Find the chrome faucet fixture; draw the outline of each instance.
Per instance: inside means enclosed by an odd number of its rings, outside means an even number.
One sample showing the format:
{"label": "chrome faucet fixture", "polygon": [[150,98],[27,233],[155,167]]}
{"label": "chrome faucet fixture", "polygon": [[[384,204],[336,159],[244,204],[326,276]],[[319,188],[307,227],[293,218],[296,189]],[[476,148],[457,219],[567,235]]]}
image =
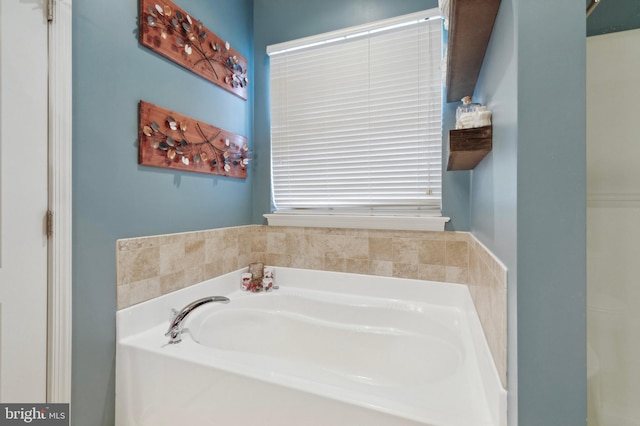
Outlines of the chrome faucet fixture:
{"label": "chrome faucet fixture", "polygon": [[170,322],[169,328],[165,336],[170,337],[168,344],[176,344],[181,342],[181,334],[184,320],[192,311],[200,306],[213,302],[229,303],[230,299],[223,296],[212,296],[199,299],[189,304],[179,311],[173,310],[173,316]]}

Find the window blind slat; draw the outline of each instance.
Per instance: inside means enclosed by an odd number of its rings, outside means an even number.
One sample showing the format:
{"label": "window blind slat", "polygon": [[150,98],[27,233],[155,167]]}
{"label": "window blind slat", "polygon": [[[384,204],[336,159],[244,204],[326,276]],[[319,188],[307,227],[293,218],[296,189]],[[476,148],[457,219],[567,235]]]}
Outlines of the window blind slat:
{"label": "window blind slat", "polygon": [[440,65],[441,55],[441,19],[432,19],[412,25],[373,33],[366,36],[296,50],[271,56],[271,88],[272,188],[276,209],[319,208],[415,208],[437,206],[441,197],[442,151],[441,110],[442,98]]}

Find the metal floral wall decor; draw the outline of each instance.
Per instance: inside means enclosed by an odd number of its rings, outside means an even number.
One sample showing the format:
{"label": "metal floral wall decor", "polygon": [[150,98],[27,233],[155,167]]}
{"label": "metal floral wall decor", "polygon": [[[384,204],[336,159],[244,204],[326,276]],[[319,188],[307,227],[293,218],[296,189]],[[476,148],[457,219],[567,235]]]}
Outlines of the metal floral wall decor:
{"label": "metal floral wall decor", "polygon": [[247,143],[247,138],[160,107],[144,101],[140,101],[139,108],[139,164],[144,165],[226,176],[245,179],[250,158],[250,153]]}
{"label": "metal floral wall decor", "polygon": [[139,39],[140,43],[148,48],[245,100],[247,99],[247,87],[249,83],[247,72],[248,63],[246,59],[231,47],[229,43],[224,41],[211,31],[203,26],[202,22],[194,18],[170,1],[166,0],[140,0],[141,8],[140,12]]}

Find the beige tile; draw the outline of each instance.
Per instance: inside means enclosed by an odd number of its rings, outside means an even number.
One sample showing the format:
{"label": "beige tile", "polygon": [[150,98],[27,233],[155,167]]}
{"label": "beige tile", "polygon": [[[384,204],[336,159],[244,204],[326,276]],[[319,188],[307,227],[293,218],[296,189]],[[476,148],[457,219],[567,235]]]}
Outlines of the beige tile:
{"label": "beige tile", "polygon": [[322,243],[319,239],[315,238],[311,235],[305,234],[286,234],[285,253],[293,256],[291,257],[300,256],[321,256],[323,252],[322,247]]}
{"label": "beige tile", "polygon": [[493,276],[490,272],[487,266],[481,261],[479,261],[477,271],[476,281],[475,284],[481,287],[486,289],[490,288]]}
{"label": "beige tile", "polygon": [[204,239],[197,239],[192,241],[187,241],[185,244],[185,256],[183,268],[189,268],[201,265],[205,263],[205,254],[206,250],[205,245],[206,244]]}
{"label": "beige tile", "polygon": [[423,240],[420,244],[418,250],[418,259],[420,264],[439,265],[444,265],[446,245],[444,240]]}
{"label": "beige tile", "polygon": [[251,248],[252,252],[266,252],[267,250],[267,234],[265,233],[257,233],[252,235],[252,243]]}
{"label": "beige tile", "polygon": [[127,284],[147,279],[158,276],[160,271],[159,260],[159,247],[151,247],[142,249],[125,252],[121,252],[119,260],[119,280],[118,284]]}
{"label": "beige tile", "polygon": [[325,234],[306,234],[306,238],[308,238],[308,242],[307,251],[306,256],[320,257],[324,258],[326,245],[325,242]]}
{"label": "beige tile", "polygon": [[233,263],[237,265],[238,261],[239,254],[239,250],[237,246],[234,247],[230,247],[226,249],[225,250],[222,254],[222,258],[223,262],[227,262],[231,260],[235,261]]}
{"label": "beige tile", "polygon": [[168,244],[164,244],[159,247],[160,275],[164,275],[178,271],[184,268],[185,258],[185,242],[178,242],[180,243]]}
{"label": "beige tile", "polygon": [[368,238],[369,236],[369,230],[365,229],[346,229],[345,231],[345,235],[353,237],[364,238]]}
{"label": "beige tile", "polygon": [[246,267],[251,263],[255,262],[254,261],[255,256],[253,254],[249,253],[250,254],[240,254],[237,258],[238,269]]}
{"label": "beige tile", "polygon": [[223,258],[224,252],[224,245],[223,241],[219,238],[215,237],[210,237],[205,240],[205,263],[211,263],[219,261]]}
{"label": "beige tile", "polygon": [[401,278],[418,279],[418,264],[406,264],[393,262],[393,276],[396,277]]}
{"label": "beige tile", "polygon": [[495,262],[493,272],[496,277],[506,286],[507,269],[505,265],[502,264],[498,259],[494,257]]}
{"label": "beige tile", "polygon": [[417,265],[419,262],[419,253],[418,255],[419,240],[411,238],[393,238],[392,241],[393,262],[401,264],[412,264]]}
{"label": "beige tile", "polygon": [[286,267],[290,267],[291,263],[291,256],[292,255],[267,253],[266,255],[266,259],[264,263],[268,265]]}
{"label": "beige tile", "polygon": [[478,313],[478,316],[480,316],[478,308],[478,304],[479,296],[478,294],[480,287],[476,285],[468,284],[467,286],[475,308]]}
{"label": "beige tile", "polygon": [[222,244],[223,242],[222,252],[223,250],[222,257],[225,258],[237,257],[239,253],[239,247],[238,236],[237,232],[232,232],[223,235]]}
{"label": "beige tile", "polygon": [[492,308],[492,314],[488,322],[489,326],[485,328],[485,334],[498,371],[503,384],[506,388],[506,289],[500,291],[492,292],[490,304]]}
{"label": "beige tile", "polygon": [[161,293],[163,294],[167,294],[172,292],[183,288],[186,286],[185,275],[184,269],[180,271],[164,275],[159,276]]}
{"label": "beige tile", "polygon": [[468,243],[465,241],[447,241],[446,246],[445,265],[448,266],[464,267],[468,267],[469,258],[468,249]]}
{"label": "beige tile", "polygon": [[150,279],[130,283],[129,288],[129,303],[132,305],[155,298],[161,295],[160,281],[158,276]]}
{"label": "beige tile", "polygon": [[253,263],[260,262],[266,264],[267,264],[267,253],[261,252],[253,252],[250,257],[248,262],[244,262],[247,264],[245,265],[243,262],[242,266],[247,266],[249,263]]}
{"label": "beige tile", "polygon": [[369,252],[370,260],[375,261],[393,261],[393,238],[369,238]]}
{"label": "beige tile", "polygon": [[184,271],[184,276],[185,278],[184,287],[200,283],[205,280],[205,270],[206,268],[204,264],[199,265],[187,268]]}
{"label": "beige tile", "polygon": [[344,251],[344,257],[354,259],[369,260],[369,237],[350,236],[346,236]]}
{"label": "beige tile", "polygon": [[484,262],[485,262],[487,267],[491,273],[495,275],[494,272],[497,268],[497,264],[491,252],[487,251],[485,251],[485,255],[483,257]]}
{"label": "beige tile", "polygon": [[397,239],[420,239],[421,237],[421,232],[406,230],[395,230],[391,231],[392,238]]}
{"label": "beige tile", "polygon": [[446,240],[448,235],[451,234],[455,234],[452,232],[447,231],[445,232],[427,231],[424,231],[420,232],[419,237],[422,240],[432,240],[441,241]]}
{"label": "beige tile", "polygon": [[347,243],[349,237],[339,234],[335,234],[325,234],[323,239],[324,243],[324,247],[323,248],[325,256],[338,257],[344,257],[346,253],[346,249]]}
{"label": "beige tile", "polygon": [[239,255],[246,252],[248,253],[252,250],[253,242],[253,233],[249,230],[252,228],[241,228],[239,231],[238,238],[237,242]]}
{"label": "beige tile", "polygon": [[227,228],[223,228],[221,229],[222,233],[222,239],[226,242],[224,243],[229,243],[236,244],[238,239],[239,232],[239,228],[235,227],[229,227]]}
{"label": "beige tile", "polygon": [[498,280],[500,284],[501,287],[505,289],[507,288],[508,272],[505,268],[503,271],[502,269],[498,276]]}
{"label": "beige tile", "polygon": [[157,247],[159,243],[158,237],[142,237],[140,238],[122,239],[117,241],[117,251],[126,251],[137,250],[145,248]]}
{"label": "beige tile", "polygon": [[116,256],[116,287],[123,285],[125,285],[124,281],[124,277],[123,275],[125,267],[124,263],[124,257],[130,255],[126,252],[127,251],[123,252],[117,249],[115,254]]}
{"label": "beige tile", "polygon": [[346,272],[346,260],[341,257],[334,257],[327,255],[324,259],[324,264],[325,270],[329,271],[340,272]]}
{"label": "beige tile", "polygon": [[209,279],[217,277],[223,275],[223,273],[224,267],[221,261],[217,262],[215,262],[206,264],[205,267],[205,279]]}
{"label": "beige tile", "polygon": [[491,256],[489,253],[482,245],[478,244],[477,246],[476,244],[476,253],[480,262],[484,263],[485,265],[489,266],[491,262]]}
{"label": "beige tile", "polygon": [[192,232],[188,232],[184,234],[184,241],[187,242],[192,242],[200,240],[204,241],[207,237],[208,233],[208,231],[194,231]]}
{"label": "beige tile", "polygon": [[158,241],[158,245],[162,245],[175,244],[183,243],[186,239],[185,234],[181,233],[177,233],[175,234],[171,234],[161,235],[157,237]]}
{"label": "beige tile", "polygon": [[394,251],[417,251],[419,247],[422,240],[417,238],[410,238],[402,237],[404,238],[395,237],[391,239]]}
{"label": "beige tile", "polygon": [[384,261],[374,260],[370,262],[369,268],[371,276],[372,275],[387,277],[393,277],[393,271],[394,264],[390,261]]}
{"label": "beige tile", "polygon": [[304,228],[305,234],[314,235],[324,235],[328,233],[328,229],[326,228],[312,227],[306,227]]}
{"label": "beige tile", "polygon": [[477,313],[486,335],[487,329],[491,325],[493,314],[492,309],[493,309],[490,290],[487,286],[471,286],[469,287]]}
{"label": "beige tile", "polygon": [[267,253],[274,254],[287,254],[287,233],[281,233],[269,232],[267,235]]}
{"label": "beige tile", "polygon": [[291,256],[291,262],[290,266],[293,268],[307,269],[314,270],[324,270],[324,258],[316,256]]}
{"label": "beige tile", "polygon": [[204,239],[207,240],[205,239],[213,238],[213,237],[217,231],[218,232],[220,231],[217,229],[209,229],[201,231]]}
{"label": "beige tile", "polygon": [[326,235],[333,235],[331,236],[341,235],[343,236],[347,234],[347,229],[343,228],[323,228],[325,232],[322,232]]}
{"label": "beige tile", "polygon": [[368,232],[368,236],[369,238],[382,239],[392,239],[394,236],[394,231],[386,230],[369,230]]}
{"label": "beige tile", "polygon": [[369,260],[365,259],[346,259],[345,267],[345,271],[349,273],[364,274],[369,274]]}
{"label": "beige tile", "polygon": [[[470,233],[468,239],[468,280],[470,293],[477,312],[495,364],[502,383],[506,388],[507,345],[506,316],[506,294],[507,272],[503,264]],[[460,255],[465,248],[461,246],[454,248],[448,244],[465,240],[452,235],[448,234],[447,243],[447,264],[451,263],[464,264],[464,257]],[[451,275],[463,274],[461,267],[458,272],[448,266],[447,271],[447,279],[456,280]]]}
{"label": "beige tile", "polygon": [[472,235],[467,232],[446,231],[448,232],[444,232],[446,241],[458,241],[465,242],[469,243],[471,236]]}
{"label": "beige tile", "polygon": [[267,233],[276,232],[274,233],[295,234],[302,234],[306,233],[306,228],[304,227],[267,227]]}
{"label": "beige tile", "polygon": [[220,241],[221,245],[220,247],[221,253],[217,254],[223,258],[221,259],[226,259],[230,258],[237,257],[239,252],[239,244],[238,237],[239,233],[236,228],[225,228],[220,237]]}
{"label": "beige tile", "polygon": [[468,284],[468,268],[459,267],[451,266],[446,266],[445,271],[446,269],[446,282],[460,284]]}
{"label": "beige tile", "polygon": [[235,271],[239,268],[237,256],[230,256],[232,257],[227,257],[222,259],[223,274],[224,274]]}
{"label": "beige tile", "polygon": [[130,306],[130,301],[129,303],[130,295],[130,288],[129,284],[124,284],[117,287],[116,293],[117,299],[117,308],[118,310],[126,308]]}
{"label": "beige tile", "polygon": [[478,268],[477,257],[474,250],[470,248],[469,255],[469,272],[468,283],[466,284],[472,285],[476,285],[477,283],[477,273]]}
{"label": "beige tile", "polygon": [[268,226],[262,225],[248,225],[245,227],[251,230],[253,234],[266,233]]}
{"label": "beige tile", "polygon": [[444,265],[432,265],[418,264],[418,279],[423,280],[431,281],[446,282],[446,273]]}

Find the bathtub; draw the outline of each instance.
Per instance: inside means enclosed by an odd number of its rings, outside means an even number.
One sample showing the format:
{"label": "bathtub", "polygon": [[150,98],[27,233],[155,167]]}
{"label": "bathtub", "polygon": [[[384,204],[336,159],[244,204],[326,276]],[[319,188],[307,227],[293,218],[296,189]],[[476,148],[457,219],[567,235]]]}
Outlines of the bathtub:
{"label": "bathtub", "polygon": [[[506,393],[501,385],[466,285],[285,268],[276,268],[276,283],[281,287],[273,292],[253,294],[239,291],[240,270],[120,311],[117,316],[116,391],[116,426],[208,425],[239,426],[264,425],[303,426],[368,425],[501,426],[506,424]],[[212,295],[222,295],[231,298],[231,303],[203,305],[192,312],[186,320],[181,343],[169,345],[166,336],[171,308],[179,309],[196,299]]]}

